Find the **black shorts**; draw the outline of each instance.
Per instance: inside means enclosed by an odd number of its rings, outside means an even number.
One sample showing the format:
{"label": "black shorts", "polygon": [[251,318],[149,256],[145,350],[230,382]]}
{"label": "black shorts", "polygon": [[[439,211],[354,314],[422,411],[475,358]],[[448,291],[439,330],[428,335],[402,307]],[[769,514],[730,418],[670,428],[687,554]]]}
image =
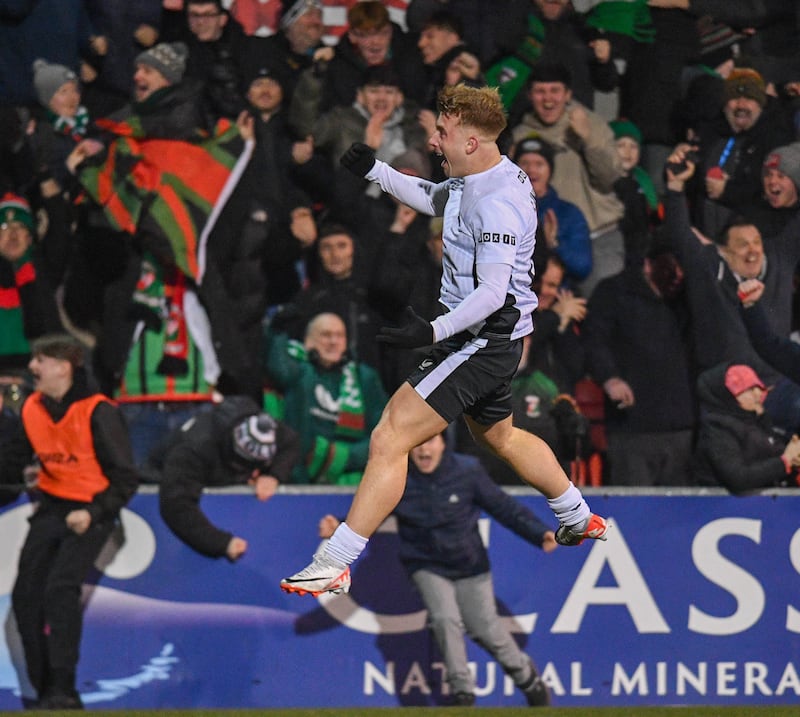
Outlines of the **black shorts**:
{"label": "black shorts", "polygon": [[435,345],[430,353],[411,374],[407,380],[420,396],[440,415],[449,423],[465,413],[482,425],[491,425],[512,414],[512,405],[510,385],[518,366],[522,350],[522,339],[502,340],[473,337],[469,332],[463,332]]}

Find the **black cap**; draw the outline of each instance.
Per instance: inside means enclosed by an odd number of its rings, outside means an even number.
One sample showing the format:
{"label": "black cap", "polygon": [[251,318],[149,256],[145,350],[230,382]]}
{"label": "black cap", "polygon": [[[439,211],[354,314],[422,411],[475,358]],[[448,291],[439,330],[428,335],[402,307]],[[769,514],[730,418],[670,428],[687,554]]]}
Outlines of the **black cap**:
{"label": "black cap", "polygon": [[536,153],[543,157],[549,166],[552,175],[554,168],[554,159],[555,153],[552,145],[538,137],[534,136],[530,136],[521,140],[516,146],[512,159],[516,162],[518,158],[527,153]]}
{"label": "black cap", "polygon": [[536,82],[560,82],[570,89],[572,82],[572,74],[568,67],[561,62],[539,62],[535,64],[528,79],[529,86]]}

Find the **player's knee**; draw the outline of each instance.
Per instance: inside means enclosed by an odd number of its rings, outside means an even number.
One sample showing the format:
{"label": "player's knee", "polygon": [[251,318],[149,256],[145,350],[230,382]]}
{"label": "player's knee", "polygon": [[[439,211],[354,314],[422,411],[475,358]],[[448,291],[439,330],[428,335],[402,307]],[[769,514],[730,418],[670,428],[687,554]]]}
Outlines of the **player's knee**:
{"label": "player's knee", "polygon": [[400,437],[392,424],[386,420],[381,420],[372,431],[370,441],[370,456],[383,455],[387,455],[396,451],[398,447]]}

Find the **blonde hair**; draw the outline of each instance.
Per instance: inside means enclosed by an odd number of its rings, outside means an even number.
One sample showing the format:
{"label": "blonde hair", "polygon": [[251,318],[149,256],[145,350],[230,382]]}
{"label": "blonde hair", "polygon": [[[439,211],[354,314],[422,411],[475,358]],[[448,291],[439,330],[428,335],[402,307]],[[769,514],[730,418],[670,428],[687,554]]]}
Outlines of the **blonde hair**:
{"label": "blonde hair", "polygon": [[497,88],[487,86],[476,88],[460,83],[454,86],[447,86],[440,90],[437,98],[438,112],[444,115],[459,118],[462,125],[466,125],[474,128],[485,134],[494,141],[507,126],[505,111]]}

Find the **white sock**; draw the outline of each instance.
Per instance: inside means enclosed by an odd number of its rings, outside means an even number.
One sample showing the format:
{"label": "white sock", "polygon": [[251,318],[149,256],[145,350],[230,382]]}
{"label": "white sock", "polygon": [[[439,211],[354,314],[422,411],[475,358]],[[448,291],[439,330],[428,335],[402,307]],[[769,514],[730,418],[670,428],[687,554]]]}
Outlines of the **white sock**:
{"label": "white sock", "polygon": [[569,488],[561,495],[556,498],[548,499],[548,503],[560,523],[569,526],[579,526],[589,520],[591,512],[581,493],[571,482]]}
{"label": "white sock", "polygon": [[325,551],[326,556],[338,564],[343,565],[349,565],[357,559],[367,544],[368,539],[361,536],[356,533],[343,521],[337,528],[329,541]]}

